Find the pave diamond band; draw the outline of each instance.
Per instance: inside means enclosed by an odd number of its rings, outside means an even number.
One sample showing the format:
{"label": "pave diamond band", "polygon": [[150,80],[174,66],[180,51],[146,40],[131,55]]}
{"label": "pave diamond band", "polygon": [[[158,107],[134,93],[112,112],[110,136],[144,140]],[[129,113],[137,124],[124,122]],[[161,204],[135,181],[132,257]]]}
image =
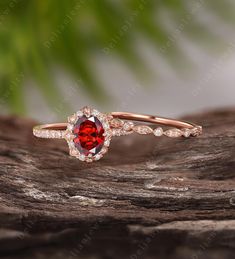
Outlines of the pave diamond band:
{"label": "pave diamond band", "polygon": [[41,138],[45,138],[60,139],[64,139],[65,137],[67,127],[67,123],[59,123],[57,124],[48,124],[36,126],[33,128],[33,132],[34,136]]}
{"label": "pave diamond band", "polygon": [[[112,137],[128,135],[135,133],[142,135],[152,134],[157,137],[165,136],[171,138],[185,137],[187,138],[191,136],[194,137],[199,136],[202,132],[202,127],[195,124],[183,121],[170,119],[149,115],[121,112],[115,112],[108,114],[101,113],[98,111],[89,107],[85,107],[80,110],[68,118],[68,123],[61,123],[40,125],[33,128],[33,134],[37,137],[41,138],[64,139],[69,143],[70,155],[75,157],[83,161],[90,162],[98,160],[107,152]],[[167,127],[166,129],[159,126],[160,125]],[[137,123],[139,122],[144,122],[145,124]]]}

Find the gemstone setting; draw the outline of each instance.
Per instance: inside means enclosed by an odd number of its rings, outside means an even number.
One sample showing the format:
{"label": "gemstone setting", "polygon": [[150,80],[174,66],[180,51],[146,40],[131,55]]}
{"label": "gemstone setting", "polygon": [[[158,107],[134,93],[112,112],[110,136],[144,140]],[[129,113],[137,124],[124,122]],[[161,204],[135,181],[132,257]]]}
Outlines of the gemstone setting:
{"label": "gemstone setting", "polygon": [[84,108],[72,115],[68,119],[68,124],[66,134],[67,138],[66,139],[68,143],[70,150],[70,155],[79,159],[82,161],[91,162],[101,159],[108,150],[112,136],[109,123],[108,116],[99,112],[96,110],[89,107],[84,107]]}
{"label": "gemstone setting", "polygon": [[84,114],[81,118],[79,118],[74,126],[73,132],[76,137],[73,139],[76,148],[78,149],[80,153],[84,154],[86,156],[92,155],[93,156],[99,153],[103,147],[105,138],[104,133],[104,129],[102,124],[97,117],[91,115],[88,119]]}

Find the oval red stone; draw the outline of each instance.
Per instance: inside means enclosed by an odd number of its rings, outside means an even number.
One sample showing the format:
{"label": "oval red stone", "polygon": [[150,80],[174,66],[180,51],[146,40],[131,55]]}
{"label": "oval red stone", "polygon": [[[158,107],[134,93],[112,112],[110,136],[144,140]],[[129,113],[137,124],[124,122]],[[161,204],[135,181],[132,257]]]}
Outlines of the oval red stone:
{"label": "oval red stone", "polygon": [[81,116],[83,117],[79,118],[74,127],[74,128],[73,132],[76,136],[74,140],[75,146],[80,152],[82,154],[86,156],[90,155],[90,154],[94,156],[95,155],[100,152],[103,146],[105,138],[103,134],[104,134],[104,129],[101,122],[99,121],[97,117],[93,116],[92,116],[88,118],[85,116]]}

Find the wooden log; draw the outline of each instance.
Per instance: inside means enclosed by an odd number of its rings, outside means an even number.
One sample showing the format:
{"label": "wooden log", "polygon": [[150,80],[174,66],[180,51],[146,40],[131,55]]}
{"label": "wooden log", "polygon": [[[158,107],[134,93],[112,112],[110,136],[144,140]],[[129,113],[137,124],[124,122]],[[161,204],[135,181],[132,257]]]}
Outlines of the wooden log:
{"label": "wooden log", "polygon": [[89,258],[92,254],[100,258],[154,258],[158,255],[168,258],[232,258],[235,248],[235,109],[225,109],[191,116],[185,118],[204,126],[203,135],[197,138],[187,138],[174,139],[135,135],[113,139],[109,153],[99,162],[86,164],[68,156],[68,148],[64,140],[47,140],[37,139],[32,136],[32,127],[35,121],[14,117],[0,117],[0,253],[7,256],[11,254],[12,258],[64,258],[68,255],[74,258]]}

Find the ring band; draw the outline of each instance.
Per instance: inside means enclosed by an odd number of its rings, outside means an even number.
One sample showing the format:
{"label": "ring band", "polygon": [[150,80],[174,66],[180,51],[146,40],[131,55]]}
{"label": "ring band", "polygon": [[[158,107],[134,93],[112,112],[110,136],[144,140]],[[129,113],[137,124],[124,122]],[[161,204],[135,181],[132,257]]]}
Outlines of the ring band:
{"label": "ring band", "polygon": [[[157,137],[163,136],[163,135],[171,138],[197,136],[202,133],[202,127],[195,124],[183,121],[148,115],[123,112],[114,112],[107,114],[102,113],[96,110],[86,106],[68,118],[68,123],[59,123],[34,126],[33,131],[34,136],[42,138],[65,139],[68,144],[71,156],[78,158],[82,161],[91,162],[99,160],[107,152],[112,137],[117,136],[129,135],[135,132],[142,135],[153,134]],[[155,125],[162,125],[170,128],[165,130],[161,127],[152,127]],[[138,124],[133,122],[143,122],[146,124]]]}

